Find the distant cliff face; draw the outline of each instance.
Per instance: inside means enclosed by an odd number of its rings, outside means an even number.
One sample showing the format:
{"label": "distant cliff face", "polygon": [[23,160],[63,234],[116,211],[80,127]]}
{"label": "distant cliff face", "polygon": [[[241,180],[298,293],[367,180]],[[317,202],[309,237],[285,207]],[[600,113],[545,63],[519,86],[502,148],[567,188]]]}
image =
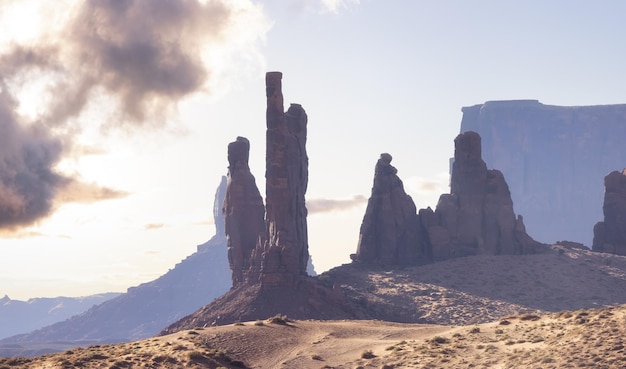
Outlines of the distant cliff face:
{"label": "distant cliff face", "polygon": [[69,318],[75,315],[82,313],[93,306],[120,295],[120,293],[106,293],[102,294],[81,297],[32,298],[27,301],[11,300],[7,295],[0,299],[0,339],[18,334],[26,333]]}
{"label": "distant cliff face", "polygon": [[626,166],[626,105],[615,105],[568,107],[544,105],[534,100],[517,101],[496,101],[464,108],[460,132],[475,131],[482,136],[482,157],[489,167],[497,168],[503,173],[508,183],[516,211],[524,216],[524,221],[530,234],[539,241],[551,243],[565,239],[591,245],[594,224],[602,217],[603,189],[603,178],[607,173]]}

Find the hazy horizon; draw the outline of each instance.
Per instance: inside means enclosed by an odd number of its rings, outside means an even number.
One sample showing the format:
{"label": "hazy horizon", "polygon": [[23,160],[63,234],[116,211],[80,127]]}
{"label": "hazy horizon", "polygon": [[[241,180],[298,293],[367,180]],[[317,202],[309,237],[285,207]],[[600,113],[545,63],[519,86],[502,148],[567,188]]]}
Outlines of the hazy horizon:
{"label": "hazy horizon", "polygon": [[625,50],[620,46],[626,3],[620,1],[551,3],[532,1],[508,4],[492,0],[478,3],[423,1],[376,2],[363,0],[197,1],[132,0],[125,5],[67,0],[45,4],[35,0],[11,1],[0,4],[0,18],[4,31],[0,38],[0,180],[0,295],[20,300],[36,297],[77,296],[120,291],[161,276],[214,235],[212,216],[214,190],[227,169],[226,146],[239,135],[251,141],[250,166],[263,195],[265,178],[265,71],[282,71],[285,108],[291,103],[301,103],[309,117],[307,147],[310,165],[307,199],[309,205],[309,248],[318,273],[349,261],[349,254],[356,251],[359,229],[371,188],[375,164],[381,152],[390,152],[399,175],[418,208],[434,207],[440,194],[448,191],[448,168],[461,122],[461,108],[494,100],[533,99],[548,105],[574,106],[626,103]]}

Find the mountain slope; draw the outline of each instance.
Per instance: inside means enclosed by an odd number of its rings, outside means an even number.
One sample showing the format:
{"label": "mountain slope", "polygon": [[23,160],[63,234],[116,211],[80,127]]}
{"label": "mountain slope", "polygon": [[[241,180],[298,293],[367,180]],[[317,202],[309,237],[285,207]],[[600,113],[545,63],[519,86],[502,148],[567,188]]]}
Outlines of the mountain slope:
{"label": "mountain slope", "polygon": [[228,262],[226,242],[221,214],[221,206],[224,196],[227,178],[223,177],[215,197],[214,215],[216,227],[216,235],[207,242],[197,247],[197,251],[179,263],[167,273],[153,281],[129,288],[127,292],[69,319],[26,334],[10,337],[0,341],[0,356],[31,355],[47,352],[53,352],[80,344],[104,342],[108,343],[129,341],[149,337],[159,332],[162,328],[207,304],[215,298],[228,291],[231,286],[231,274]]}

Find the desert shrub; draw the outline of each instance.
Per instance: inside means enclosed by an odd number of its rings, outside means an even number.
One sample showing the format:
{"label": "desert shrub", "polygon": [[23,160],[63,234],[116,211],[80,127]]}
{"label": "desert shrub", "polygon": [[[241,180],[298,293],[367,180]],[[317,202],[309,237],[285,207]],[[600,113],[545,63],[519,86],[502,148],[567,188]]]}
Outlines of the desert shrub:
{"label": "desert shrub", "polygon": [[264,326],[264,322],[261,320],[256,320],[254,324],[256,326]]}
{"label": "desert shrub", "polygon": [[361,358],[366,359],[370,359],[376,357],[372,350],[366,350],[361,354]]}
{"label": "desert shrub", "polygon": [[438,336],[434,336],[430,341],[430,342],[438,344],[445,344],[449,343],[449,339],[448,339],[444,337]]}
{"label": "desert shrub", "polygon": [[11,358],[6,361],[6,363],[10,366],[23,366],[31,362],[31,360],[27,358],[18,357],[16,358]]}
{"label": "desert shrub", "polygon": [[319,355],[313,355],[310,357],[314,360],[321,361],[323,361],[323,358]]}
{"label": "desert shrub", "polygon": [[530,314],[525,314],[521,315],[519,319],[523,321],[536,321],[540,319],[541,318],[537,315],[528,313]]}
{"label": "desert shrub", "polygon": [[204,361],[208,358],[201,352],[197,351],[192,351],[187,354],[189,360],[192,361]]}
{"label": "desert shrub", "polygon": [[494,345],[490,345],[492,344],[488,345],[487,345],[485,349],[486,352],[493,352],[498,350],[498,348]]}
{"label": "desert shrub", "polygon": [[177,360],[169,355],[161,354],[153,357],[152,360],[157,363],[164,363],[166,362],[171,363],[175,363]]}
{"label": "desert shrub", "polygon": [[273,324],[286,325],[290,322],[286,315],[278,314],[273,317],[269,318],[269,322]]}
{"label": "desert shrub", "polygon": [[111,369],[117,369],[130,368],[132,365],[132,363],[128,361],[124,360],[119,360],[115,362],[108,368]]}
{"label": "desert shrub", "polygon": [[188,335],[199,335],[199,333],[193,330],[189,330],[191,331],[188,331]]}
{"label": "desert shrub", "polygon": [[230,362],[231,366],[241,368],[246,368],[246,365],[241,361],[237,360],[233,360]]}
{"label": "desert shrub", "polygon": [[469,332],[469,333],[474,334],[480,333],[480,328],[478,327],[473,327]]}

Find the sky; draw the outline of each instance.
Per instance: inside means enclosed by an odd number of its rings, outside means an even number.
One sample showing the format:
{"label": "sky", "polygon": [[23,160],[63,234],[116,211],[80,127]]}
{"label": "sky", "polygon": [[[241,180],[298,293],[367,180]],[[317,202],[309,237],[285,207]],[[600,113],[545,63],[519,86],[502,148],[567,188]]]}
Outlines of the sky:
{"label": "sky", "polygon": [[215,234],[212,213],[214,191],[227,170],[227,145],[241,135],[251,141],[250,166],[262,195],[264,191],[265,115],[265,71],[282,71],[285,110],[289,103],[301,103],[308,115],[309,184],[307,194],[310,255],[318,273],[347,262],[356,249],[360,225],[372,186],[375,162],[386,151],[418,208],[435,207],[440,194],[448,192],[448,167],[462,115],[460,108],[492,100],[535,99],[550,105],[588,105],[626,103],[625,1],[557,1],[369,0],[163,0],[77,1],[1,0],[0,5],[0,209],[0,294],[23,300],[34,297],[79,296],[126,289],[161,276]]}

